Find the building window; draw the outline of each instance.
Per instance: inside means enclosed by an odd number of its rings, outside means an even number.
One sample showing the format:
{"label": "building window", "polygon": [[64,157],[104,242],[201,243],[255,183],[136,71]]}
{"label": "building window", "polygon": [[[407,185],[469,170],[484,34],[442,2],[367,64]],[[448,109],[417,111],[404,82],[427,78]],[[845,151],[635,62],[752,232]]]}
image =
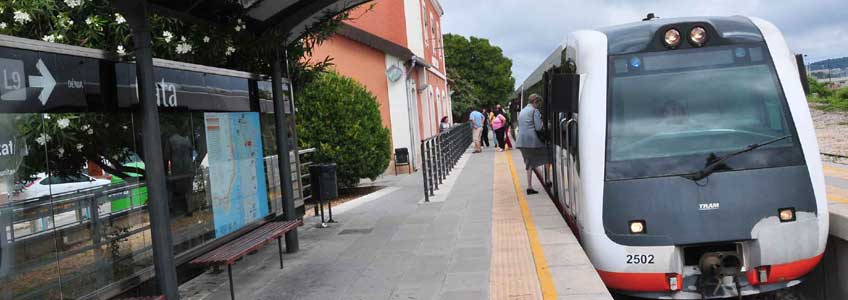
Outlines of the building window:
{"label": "building window", "polygon": [[[422,17],[424,24],[424,35],[425,33],[424,39],[425,47],[429,47],[430,32],[428,31],[429,25],[428,19],[426,17]],[[426,5],[426,0],[422,0],[422,15],[426,14],[427,10]]]}

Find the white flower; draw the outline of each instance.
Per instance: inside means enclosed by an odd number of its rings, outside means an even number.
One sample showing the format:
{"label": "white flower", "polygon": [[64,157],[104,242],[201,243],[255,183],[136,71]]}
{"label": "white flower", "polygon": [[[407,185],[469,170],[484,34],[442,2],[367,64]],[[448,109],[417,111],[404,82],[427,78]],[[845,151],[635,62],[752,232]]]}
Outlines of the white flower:
{"label": "white flower", "polygon": [[24,24],[30,22],[31,18],[29,14],[25,12],[18,10],[14,12],[14,16],[13,17],[14,21],[20,24]]}
{"label": "white flower", "polygon": [[203,37],[203,42],[205,43],[209,43],[210,41],[210,37],[206,36]]}
{"label": "white flower", "polygon": [[43,114],[43,118],[45,119],[49,119],[47,120],[51,119],[50,115],[48,114]]}
{"label": "white flower", "polygon": [[229,46],[226,48],[225,55],[229,56],[233,54],[236,50],[234,47],[230,46]]}
{"label": "white flower", "polygon": [[84,148],[84,145],[82,144],[77,144],[76,147],[77,150],[80,151]]}
{"label": "white flower", "polygon": [[90,17],[87,17],[85,21],[85,23],[88,25],[90,25],[95,22],[94,18]]}
{"label": "white flower", "polygon": [[117,54],[121,56],[127,55],[126,54],[125,48],[121,45],[119,45],[116,50]]}
{"label": "white flower", "polygon": [[63,129],[67,128],[70,124],[70,120],[66,118],[62,118],[64,119],[59,119],[57,122],[58,127],[61,129]]}
{"label": "white flower", "polygon": [[62,149],[61,147],[57,149],[59,156],[60,157],[62,157],[63,156],[65,151],[63,147]]}
{"label": "white flower", "polygon": [[180,39],[180,41],[185,42],[186,40],[185,36],[181,36]]}
{"label": "white flower", "polygon": [[176,53],[179,54],[185,54],[191,52],[193,48],[192,45],[189,44],[184,42],[182,42],[178,44],[176,48]]}
{"label": "white flower", "polygon": [[0,29],[6,29],[8,25],[7,24],[6,22],[0,22]]}
{"label": "white flower", "polygon": [[43,133],[37,138],[36,137],[36,142],[40,145],[44,145],[51,140],[51,138],[50,136]]}
{"label": "white flower", "polygon": [[42,37],[42,40],[48,42],[55,43],[56,41],[60,41],[64,39],[63,35],[59,34],[58,35],[54,34],[50,34],[52,35],[46,35]]}
{"label": "white flower", "polygon": [[117,13],[115,13],[115,20],[117,24],[122,24],[126,22],[126,19],[121,15]]}
{"label": "white flower", "polygon": [[238,26],[234,26],[236,27],[234,28],[236,32],[240,32],[241,30],[246,29],[246,26],[244,25],[236,25]]}
{"label": "white flower", "polygon": [[74,8],[81,5],[82,4],[82,0],[64,0],[64,3],[71,8]]}
{"label": "white flower", "polygon": [[87,125],[82,125],[81,128],[81,130],[85,131],[89,129],[90,127],[90,126],[86,124]]}
{"label": "white flower", "polygon": [[94,133],[93,130],[94,129],[88,129],[87,132],[87,134],[92,135]]}
{"label": "white flower", "polygon": [[72,26],[74,25],[74,21],[72,19],[68,19],[66,22],[67,26]]}
{"label": "white flower", "polygon": [[168,31],[164,31],[162,35],[163,36],[166,43],[170,43],[173,38],[174,37],[172,33]]}

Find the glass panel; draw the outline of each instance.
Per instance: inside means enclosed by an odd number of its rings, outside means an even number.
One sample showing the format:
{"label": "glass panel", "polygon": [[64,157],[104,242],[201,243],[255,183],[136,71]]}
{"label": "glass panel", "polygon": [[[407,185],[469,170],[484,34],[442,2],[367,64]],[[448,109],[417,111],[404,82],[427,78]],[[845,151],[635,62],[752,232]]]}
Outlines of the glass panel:
{"label": "glass panel", "polygon": [[49,138],[44,153],[39,154],[47,157],[49,169],[47,183],[49,194],[59,269],[63,299],[78,298],[89,294],[102,287],[130,277],[152,264],[151,240],[149,236],[149,226],[146,190],[139,179],[143,171],[143,164],[139,164],[136,152],[132,115],[125,113],[62,113],[44,115],[43,130]]}
{"label": "glass panel", "polygon": [[49,185],[34,184],[45,178],[48,171],[45,158],[46,140],[43,135],[43,118],[41,114],[33,113],[19,113],[15,114],[0,114],[0,183],[0,237],[0,299],[60,299],[60,279],[57,261],[57,248],[53,226],[54,220],[52,214],[54,207],[51,203]]}
{"label": "glass panel", "polygon": [[253,112],[240,113],[162,112],[160,116],[162,135],[163,152],[166,168],[175,252],[179,254],[237,230],[264,217],[269,214],[268,194],[259,113]]}
{"label": "glass panel", "polygon": [[[698,171],[718,156],[743,149],[749,145],[793,134],[794,130],[779,83],[771,66],[761,61],[755,62],[748,58],[746,48],[725,47],[716,49],[704,49],[646,54],[642,58],[643,65],[631,63],[632,71],[616,72],[611,83],[610,114],[608,144],[608,179],[677,175]],[[794,139],[786,139],[748,154],[729,160],[723,170],[733,170],[779,166],[802,163],[800,151]]]}
{"label": "glass panel", "polygon": [[203,124],[202,113],[176,112],[160,112],[160,119],[162,137],[163,157],[166,170],[166,178],[169,194],[169,204],[175,253],[178,254],[215,239],[212,208],[208,193],[208,159],[206,155],[205,135],[203,131]]}
{"label": "glass panel", "polygon": [[262,130],[262,138],[264,158],[266,173],[266,184],[268,192],[268,202],[272,212],[278,213],[282,213],[282,196],[283,192],[282,188],[281,177],[279,177],[279,168],[276,143],[276,126],[274,118],[274,114],[268,113],[260,113],[260,119]]}

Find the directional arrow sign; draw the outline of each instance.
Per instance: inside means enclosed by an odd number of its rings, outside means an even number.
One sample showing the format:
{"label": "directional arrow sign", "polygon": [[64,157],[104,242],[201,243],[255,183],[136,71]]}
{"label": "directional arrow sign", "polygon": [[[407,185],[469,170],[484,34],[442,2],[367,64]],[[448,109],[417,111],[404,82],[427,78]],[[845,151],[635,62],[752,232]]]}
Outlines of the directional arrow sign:
{"label": "directional arrow sign", "polygon": [[41,59],[39,59],[36,65],[37,69],[42,76],[30,76],[28,77],[31,87],[42,88],[41,92],[39,95],[39,99],[44,106],[49,99],[49,98],[56,84],[55,80]]}

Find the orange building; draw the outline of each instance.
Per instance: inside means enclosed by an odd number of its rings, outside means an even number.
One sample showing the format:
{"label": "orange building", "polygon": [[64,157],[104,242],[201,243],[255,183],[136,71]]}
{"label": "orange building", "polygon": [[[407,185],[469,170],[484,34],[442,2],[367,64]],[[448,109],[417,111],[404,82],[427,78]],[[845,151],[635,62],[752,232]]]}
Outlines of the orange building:
{"label": "orange building", "polygon": [[419,149],[421,140],[438,133],[440,120],[446,116],[452,122],[451,103],[444,63],[443,42],[440,22],[444,12],[438,0],[376,0],[353,9],[350,14],[351,20],[345,21],[338,33],[313,50],[313,57],[319,59],[329,56],[333,58],[334,69],[341,74],[355,79],[364,85],[375,95],[380,106],[383,126],[390,129],[393,148],[408,148],[413,165],[417,166],[420,161]]}

